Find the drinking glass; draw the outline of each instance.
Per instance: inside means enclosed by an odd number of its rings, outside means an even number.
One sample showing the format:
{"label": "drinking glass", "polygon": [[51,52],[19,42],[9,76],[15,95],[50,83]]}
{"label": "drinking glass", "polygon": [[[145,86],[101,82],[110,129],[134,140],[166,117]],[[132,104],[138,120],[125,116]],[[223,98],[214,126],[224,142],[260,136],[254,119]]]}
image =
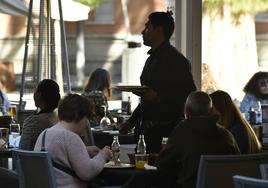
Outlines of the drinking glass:
{"label": "drinking glass", "polygon": [[110,126],[111,128],[111,121],[110,120],[107,116],[107,106],[102,106],[104,109],[104,116],[100,121],[100,129],[102,130],[109,129]]}
{"label": "drinking glass", "polygon": [[16,118],[16,106],[15,105],[11,105],[9,108],[8,114],[11,116],[13,123]]}
{"label": "drinking glass", "polygon": [[148,164],[148,159],[149,155],[147,154],[135,154],[135,165],[137,169],[144,169],[144,165],[147,164]]}
{"label": "drinking glass", "polygon": [[10,126],[10,145],[14,147],[17,147],[18,146],[17,139],[20,135],[20,124],[16,123],[11,123]]}

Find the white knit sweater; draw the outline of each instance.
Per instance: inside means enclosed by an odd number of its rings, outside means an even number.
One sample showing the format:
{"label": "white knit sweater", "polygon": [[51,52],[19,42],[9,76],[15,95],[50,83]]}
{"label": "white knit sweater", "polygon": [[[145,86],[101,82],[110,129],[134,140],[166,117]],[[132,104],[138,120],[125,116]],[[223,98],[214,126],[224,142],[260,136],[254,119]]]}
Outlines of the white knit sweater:
{"label": "white knit sweater", "polygon": [[[106,161],[106,159],[104,155],[100,153],[94,157],[90,158],[85,146],[80,137],[75,133],[65,129],[58,123],[52,127],[47,130],[45,142],[45,147],[54,161],[60,164],[68,167],[74,170],[77,175],[83,180],[89,181],[98,175],[102,170]],[[84,182],[77,179],[55,168],[57,188],[86,188],[87,184]],[[41,146],[42,138],[44,131],[39,136],[35,146],[34,150],[39,151],[41,150]]]}

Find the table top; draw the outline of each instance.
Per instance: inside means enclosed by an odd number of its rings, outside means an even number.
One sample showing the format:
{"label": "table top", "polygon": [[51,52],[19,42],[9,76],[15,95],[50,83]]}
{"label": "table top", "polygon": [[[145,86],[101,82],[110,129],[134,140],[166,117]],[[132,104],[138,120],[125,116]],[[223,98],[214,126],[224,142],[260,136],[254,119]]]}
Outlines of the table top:
{"label": "table top", "polygon": [[104,168],[103,171],[97,176],[104,180],[106,184],[110,186],[123,185],[127,183],[128,181],[134,177],[149,179],[153,179],[156,175],[158,172],[155,170],[150,170],[131,168]]}

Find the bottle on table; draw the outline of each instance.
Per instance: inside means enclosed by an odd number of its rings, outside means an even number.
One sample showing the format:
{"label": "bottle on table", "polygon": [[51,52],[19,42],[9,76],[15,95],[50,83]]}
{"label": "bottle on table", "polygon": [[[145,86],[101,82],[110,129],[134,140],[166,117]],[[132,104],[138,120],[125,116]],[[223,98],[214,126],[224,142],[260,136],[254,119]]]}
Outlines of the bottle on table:
{"label": "bottle on table", "polygon": [[128,96],[128,100],[126,110],[128,115],[131,115],[131,100],[130,96]]}
{"label": "bottle on table", "polygon": [[120,163],[120,158],[119,160],[120,154],[120,145],[119,141],[118,136],[114,136],[113,139],[113,141],[111,145],[111,149],[113,154],[112,156],[112,160],[115,164],[116,165]]}
{"label": "bottle on table", "polygon": [[251,107],[249,113],[249,121],[251,125],[258,125],[262,123],[262,112],[261,105],[260,101],[256,101],[258,102],[252,102]]}
{"label": "bottle on table", "polygon": [[146,144],[144,139],[144,135],[139,135],[139,140],[137,146],[137,154],[146,154]]}

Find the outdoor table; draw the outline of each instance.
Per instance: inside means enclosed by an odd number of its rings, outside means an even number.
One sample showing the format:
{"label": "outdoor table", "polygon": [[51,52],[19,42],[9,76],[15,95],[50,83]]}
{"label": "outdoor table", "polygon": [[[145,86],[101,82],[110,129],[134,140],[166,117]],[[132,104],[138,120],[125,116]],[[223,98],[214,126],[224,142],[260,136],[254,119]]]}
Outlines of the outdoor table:
{"label": "outdoor table", "polygon": [[155,170],[135,169],[137,168],[133,167],[131,168],[104,168],[102,172],[97,177],[103,179],[106,185],[109,186],[128,185],[127,187],[139,187],[139,184],[143,184],[146,180],[146,182],[150,182],[154,180],[155,177],[157,177],[157,171]]}

